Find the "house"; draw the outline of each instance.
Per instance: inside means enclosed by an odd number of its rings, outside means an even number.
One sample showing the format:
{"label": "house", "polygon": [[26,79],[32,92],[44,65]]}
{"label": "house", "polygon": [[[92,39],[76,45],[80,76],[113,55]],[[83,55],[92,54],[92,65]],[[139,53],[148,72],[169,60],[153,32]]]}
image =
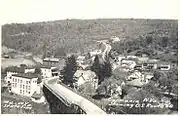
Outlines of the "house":
{"label": "house", "polygon": [[89,52],[89,56],[92,57],[96,55],[101,54],[103,52],[100,50],[95,50],[91,52]]}
{"label": "house", "polygon": [[84,56],[78,56],[76,59],[77,64],[81,64],[85,62],[84,61],[86,57]]}
{"label": "house", "polygon": [[131,69],[132,69],[136,66],[136,62],[133,60],[125,59],[121,59],[121,66],[123,67],[127,67]]}
{"label": "house", "polygon": [[138,59],[137,63],[138,62],[140,64],[147,63],[149,59],[149,57],[145,56],[143,57],[137,57]]}
{"label": "house", "polygon": [[12,81],[10,90],[13,94],[14,93],[25,96],[29,96],[29,97],[33,95],[34,92],[38,92],[40,91],[40,87],[38,87],[37,80],[38,78],[36,74],[32,73],[22,73],[18,74],[13,74],[12,77]]}
{"label": "house", "polygon": [[79,70],[90,70],[90,65],[86,64],[79,64],[78,67]]}
{"label": "house", "polygon": [[127,80],[142,79],[143,75],[142,73],[138,71],[135,71],[127,77]]}
{"label": "house", "polygon": [[138,88],[141,88],[144,84],[143,80],[142,82],[141,79],[135,79],[131,81],[129,81],[128,80],[127,85]]}
{"label": "house", "polygon": [[142,65],[138,64],[134,67],[134,70],[142,70]]}
{"label": "house", "polygon": [[3,58],[9,59],[11,57],[8,55],[3,55]]}
{"label": "house", "polygon": [[23,67],[11,66],[13,67],[8,67],[6,68],[7,74],[7,76],[5,78],[5,82],[10,83],[11,83],[12,78],[11,78],[13,74],[24,73],[28,73],[29,72],[34,73],[35,69],[34,67]]}
{"label": "house", "polygon": [[59,64],[59,59],[57,58],[44,58],[43,60],[43,64],[46,65],[48,65],[55,66]]}
{"label": "house", "polygon": [[120,40],[120,38],[116,36],[112,36],[110,39],[110,42],[115,43],[115,42],[119,42]]}
{"label": "house", "polygon": [[75,78],[76,76],[77,80],[77,85],[79,86],[85,83],[86,82],[90,82],[94,83],[94,87],[97,88],[98,81],[96,77],[96,75],[93,71],[89,70],[77,70],[74,75]]}
{"label": "house", "polygon": [[43,78],[47,78],[54,77],[59,75],[59,70],[55,67],[53,67],[49,65],[41,65],[41,71]]}
{"label": "house", "polygon": [[146,73],[148,72],[144,73],[144,82],[148,83],[153,77],[153,73]]}
{"label": "house", "polygon": [[166,64],[168,65],[161,65],[157,66],[157,69],[164,70],[162,71],[170,70],[171,67],[170,64]]}

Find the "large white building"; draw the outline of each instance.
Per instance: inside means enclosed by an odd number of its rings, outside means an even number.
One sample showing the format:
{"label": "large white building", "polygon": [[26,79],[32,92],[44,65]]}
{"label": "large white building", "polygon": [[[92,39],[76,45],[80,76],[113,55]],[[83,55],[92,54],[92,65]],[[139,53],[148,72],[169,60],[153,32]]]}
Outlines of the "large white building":
{"label": "large white building", "polygon": [[43,64],[46,65],[57,66],[59,63],[59,59],[57,58],[47,58],[43,59]]}
{"label": "large white building", "polygon": [[47,65],[42,65],[41,67],[41,71],[43,78],[47,78],[54,77],[59,75],[59,72],[57,68],[56,67],[52,67]]}
{"label": "large white building", "polygon": [[36,68],[30,67],[32,68],[28,67],[23,67],[11,66],[13,67],[9,67],[5,70],[7,71],[7,76],[5,78],[5,82],[7,83],[11,83],[12,79],[12,75],[14,74],[23,73],[28,73],[29,72],[34,73],[35,69]]}
{"label": "large white building", "polygon": [[29,96],[29,97],[33,95],[33,93],[36,93],[34,92],[38,93],[40,92],[40,88],[37,83],[37,79],[38,79],[37,75],[36,75],[33,73],[22,73],[18,74],[13,74],[12,77],[11,86],[10,91],[17,94],[25,96]]}

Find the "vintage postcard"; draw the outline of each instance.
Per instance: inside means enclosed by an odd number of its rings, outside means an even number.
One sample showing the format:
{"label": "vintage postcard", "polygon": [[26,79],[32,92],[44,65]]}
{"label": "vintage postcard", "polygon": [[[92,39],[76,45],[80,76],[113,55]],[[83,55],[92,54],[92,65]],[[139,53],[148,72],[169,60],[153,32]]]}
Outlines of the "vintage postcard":
{"label": "vintage postcard", "polygon": [[[101,2],[93,3],[96,10],[89,6],[92,2],[79,0],[79,2],[69,1],[65,3],[66,7],[60,4],[63,0],[57,3],[53,0],[49,1],[45,1],[39,0],[39,2],[25,1],[20,0],[8,2],[3,5],[11,5],[17,13],[17,17],[12,9],[8,11],[6,20],[4,20],[1,26],[1,106],[1,114],[105,114],[173,114],[178,115],[178,18],[150,18],[136,17],[129,15],[132,17],[119,17],[118,12],[123,13],[121,8],[118,11],[118,6],[113,0],[105,3]],[[117,16],[107,17],[106,13],[112,14],[115,12]],[[116,6],[107,5],[109,2]],[[65,10],[68,5],[70,10]],[[93,17],[88,17],[88,12]],[[83,14],[83,8],[86,13]],[[104,7],[100,5],[104,3]],[[97,11],[97,15],[93,14]],[[75,12],[72,12],[74,8]]]}

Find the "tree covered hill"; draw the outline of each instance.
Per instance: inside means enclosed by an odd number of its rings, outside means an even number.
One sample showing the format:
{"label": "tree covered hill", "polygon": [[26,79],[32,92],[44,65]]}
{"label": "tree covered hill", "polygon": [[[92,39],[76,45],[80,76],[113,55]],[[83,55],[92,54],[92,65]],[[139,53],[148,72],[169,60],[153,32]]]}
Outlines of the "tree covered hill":
{"label": "tree covered hill", "polygon": [[144,36],[145,34],[153,32],[155,35],[162,33],[167,35],[171,34],[172,35],[177,35],[178,26],[178,22],[175,20],[154,20],[140,19],[136,20],[132,19],[106,19],[86,20],[70,19],[72,20],[66,19],[68,20],[63,20],[47,22],[30,23],[24,24],[6,24],[2,26],[2,44],[8,47],[13,49],[27,52],[31,52],[35,54],[41,54],[45,51],[48,52],[48,55],[62,55],[65,53],[70,53],[79,51],[82,52],[86,52],[87,48],[91,49],[97,47],[96,42],[92,41],[93,40],[107,39],[113,36],[118,36],[121,38],[126,38],[135,39],[140,36]]}

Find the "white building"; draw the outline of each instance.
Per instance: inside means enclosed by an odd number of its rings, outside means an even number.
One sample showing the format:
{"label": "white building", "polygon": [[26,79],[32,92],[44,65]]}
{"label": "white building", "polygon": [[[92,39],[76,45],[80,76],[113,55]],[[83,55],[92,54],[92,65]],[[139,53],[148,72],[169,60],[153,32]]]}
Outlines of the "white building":
{"label": "white building", "polygon": [[37,83],[37,79],[38,79],[37,75],[36,75],[32,73],[23,73],[19,74],[13,74],[12,76],[11,91],[11,92],[21,95],[25,96],[29,96],[29,97],[33,95],[34,92],[38,92],[37,93],[40,91],[40,87],[38,87]]}
{"label": "white building", "polygon": [[43,64],[46,65],[50,65],[55,66],[59,64],[59,59],[57,58],[46,58],[44,59],[43,60]]}
{"label": "white building", "polygon": [[135,71],[127,77],[127,80],[140,79],[142,79],[144,76],[141,72],[137,71]]}
{"label": "white building", "polygon": [[169,65],[161,65],[157,66],[157,69],[164,70],[162,71],[170,70],[171,66]]}
{"label": "white building", "polygon": [[103,53],[102,52],[101,50],[95,50],[91,52],[89,52],[90,57]]}
{"label": "white building", "polygon": [[120,40],[120,38],[116,36],[112,36],[110,39],[110,41],[113,43],[121,41]]}
{"label": "white building", "polygon": [[78,56],[76,59],[76,61],[78,65],[83,64],[85,60],[85,56]]}
{"label": "white building", "polygon": [[136,66],[136,62],[132,60],[125,59],[121,59],[121,66],[123,67],[127,67],[131,69],[135,67]]}
{"label": "white building", "polygon": [[5,79],[6,84],[7,83],[11,83],[12,77],[13,74],[24,73],[28,73],[29,72],[34,73],[35,69],[36,68],[30,67],[32,68],[26,67],[20,67],[12,66],[14,67],[9,67],[5,70],[7,70],[7,75]]}
{"label": "white building", "polygon": [[48,66],[46,65],[42,65],[41,67],[41,71],[43,78],[45,78],[54,77],[59,75],[58,69],[55,67]]}

